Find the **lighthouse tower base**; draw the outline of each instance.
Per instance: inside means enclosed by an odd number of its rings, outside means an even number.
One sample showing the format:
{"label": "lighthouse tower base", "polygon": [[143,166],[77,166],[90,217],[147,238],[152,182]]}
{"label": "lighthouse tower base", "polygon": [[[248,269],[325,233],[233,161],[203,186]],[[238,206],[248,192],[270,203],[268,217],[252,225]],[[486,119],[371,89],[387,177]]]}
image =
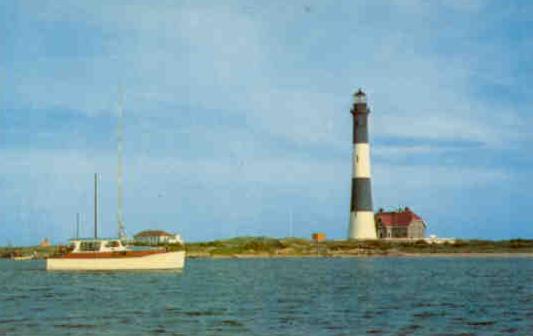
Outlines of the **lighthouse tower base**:
{"label": "lighthouse tower base", "polygon": [[348,235],[348,239],[368,240],[377,239],[374,217],[373,211],[359,211],[351,213],[350,223]]}

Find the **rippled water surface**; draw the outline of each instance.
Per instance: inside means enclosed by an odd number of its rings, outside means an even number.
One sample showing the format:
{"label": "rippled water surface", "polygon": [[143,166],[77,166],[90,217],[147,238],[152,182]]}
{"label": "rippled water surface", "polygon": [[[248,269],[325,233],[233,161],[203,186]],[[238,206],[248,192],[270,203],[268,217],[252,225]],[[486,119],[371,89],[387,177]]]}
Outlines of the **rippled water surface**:
{"label": "rippled water surface", "polygon": [[183,335],[482,335],[533,335],[533,258],[435,258],[267,259],[189,260],[183,272],[137,272],[73,273],[45,272],[43,261],[18,261],[0,260],[0,335],[129,335],[160,334]]}

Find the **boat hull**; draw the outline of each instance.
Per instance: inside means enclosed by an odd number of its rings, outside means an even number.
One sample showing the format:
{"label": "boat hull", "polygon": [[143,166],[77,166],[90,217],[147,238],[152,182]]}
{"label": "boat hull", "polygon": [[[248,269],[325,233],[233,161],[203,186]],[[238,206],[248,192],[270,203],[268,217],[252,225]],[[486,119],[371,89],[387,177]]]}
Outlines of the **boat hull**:
{"label": "boat hull", "polygon": [[56,270],[65,271],[100,271],[123,270],[170,270],[183,269],[185,262],[185,251],[178,251],[176,252],[165,252],[136,257],[130,257],[126,258],[122,257],[98,258],[48,258],[46,261],[46,270],[52,271]]}

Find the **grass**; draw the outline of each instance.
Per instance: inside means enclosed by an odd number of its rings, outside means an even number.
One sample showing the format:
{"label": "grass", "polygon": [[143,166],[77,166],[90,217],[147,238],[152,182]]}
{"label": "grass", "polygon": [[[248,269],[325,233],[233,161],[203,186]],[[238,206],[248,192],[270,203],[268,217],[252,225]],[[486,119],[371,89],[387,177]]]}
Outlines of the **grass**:
{"label": "grass", "polygon": [[41,246],[31,246],[29,247],[0,247],[0,258],[9,258],[12,256],[27,256],[31,255],[35,252],[38,257],[43,257],[52,255],[58,252],[60,246],[39,247]]}
{"label": "grass", "polygon": [[212,255],[229,256],[239,254],[274,254],[279,250],[285,248],[285,246],[282,241],[274,238],[262,237],[238,237],[226,240],[219,240],[208,242],[190,243],[186,244],[186,249],[189,254],[206,255]]}
{"label": "grass", "polygon": [[[415,241],[391,241],[377,240],[361,241],[333,240],[321,242],[318,247],[318,254],[325,256],[393,255],[414,254],[495,253],[528,253],[533,254],[533,240],[521,239],[494,241],[482,240],[459,240],[454,243],[430,244],[423,240]],[[215,241],[189,243],[185,245],[188,256],[195,257],[215,257],[252,256],[312,256],[317,255],[317,246],[314,241],[297,238],[285,238],[281,239],[266,237],[252,237],[247,236]],[[5,258],[14,255],[31,255],[35,250],[40,257],[46,257],[57,252],[60,246],[44,247],[0,247],[0,256]],[[170,250],[182,250],[183,246],[179,245],[165,246]]]}
{"label": "grass", "polygon": [[[456,253],[533,253],[533,240],[514,239],[516,240],[493,241],[477,240],[460,240],[455,243],[431,244],[423,240],[415,241],[388,241],[380,240],[358,241],[327,241],[319,243],[319,255],[331,256],[372,255],[378,255]],[[189,256],[218,256],[255,255],[262,256],[266,255],[273,256],[309,256],[317,254],[317,246],[314,241],[295,238],[278,239],[265,237],[239,237],[226,240],[220,240],[187,244],[186,249]]]}

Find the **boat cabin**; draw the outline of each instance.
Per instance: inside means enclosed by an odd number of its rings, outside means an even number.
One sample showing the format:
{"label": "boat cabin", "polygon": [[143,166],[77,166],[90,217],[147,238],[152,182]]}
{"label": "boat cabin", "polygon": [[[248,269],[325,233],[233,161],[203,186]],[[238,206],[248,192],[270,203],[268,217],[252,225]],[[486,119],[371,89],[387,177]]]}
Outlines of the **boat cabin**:
{"label": "boat cabin", "polygon": [[71,253],[83,253],[106,252],[115,252],[126,251],[126,248],[119,239],[76,239],[70,241],[69,249]]}

